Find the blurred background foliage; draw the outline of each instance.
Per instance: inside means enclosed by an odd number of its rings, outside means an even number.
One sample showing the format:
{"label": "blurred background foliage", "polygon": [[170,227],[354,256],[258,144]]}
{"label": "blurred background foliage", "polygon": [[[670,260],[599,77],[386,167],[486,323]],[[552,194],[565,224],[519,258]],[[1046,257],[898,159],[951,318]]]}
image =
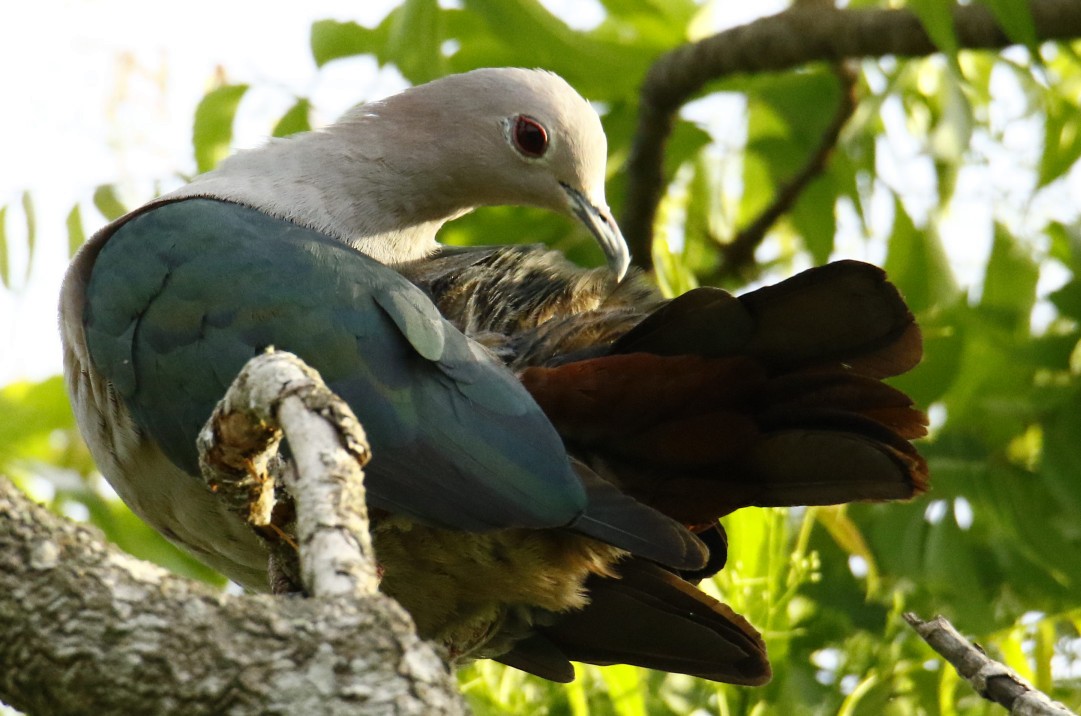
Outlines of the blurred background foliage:
{"label": "blurred background foliage", "polygon": [[[920,444],[931,465],[932,492],[909,504],[742,511],[725,519],[731,542],[729,565],[707,588],[764,631],[776,677],[763,689],[739,688],[626,667],[579,667],[575,684],[556,686],[486,661],[461,672],[462,689],[478,714],[887,714],[970,715],[995,713],[901,622],[901,611],[945,615],[990,652],[1065,704],[1081,709],[1081,171],[1081,43],[1038,45],[1024,2],[987,2],[1019,46],[1003,52],[959,52],[944,2],[909,0],[944,54],[922,59],[878,58],[852,65],[848,80],[829,66],[719,79],[684,110],[667,149],[667,184],[656,226],[653,254],[657,282],[672,294],[706,282],[739,290],[833,258],[860,258],[882,264],[905,294],[925,330],[926,361],[896,382],[932,414],[932,435]],[[620,216],[640,83],[654,58],[712,30],[710,6],[688,0],[602,0],[604,20],[590,30],[573,29],[535,0],[406,0],[375,27],[327,19],[311,27],[311,51],[319,69],[342,58],[370,53],[413,83],[485,65],[541,66],[561,74],[597,105],[610,142],[610,200]],[[222,580],[150,532],[105,490],[75,429],[60,378],[0,387],[0,470],[64,514],[93,523],[122,548],[183,573],[221,584]],[[586,234],[558,217],[527,209],[495,207],[446,226],[442,236],[449,244],[547,242],[585,264],[599,264],[600,254]],[[856,100],[822,169],[741,266],[733,266],[725,247],[770,204],[787,181],[808,164],[849,89]],[[193,151],[198,171],[207,170],[232,150],[234,116],[251,88],[220,76],[193,116]],[[0,280],[10,291],[20,283],[6,257],[14,240],[32,252],[37,238],[32,197],[0,210]],[[97,226],[125,211],[114,187],[104,185],[66,217],[71,251]],[[311,128],[313,101],[301,97],[265,130],[279,137]],[[848,8],[899,4],[852,0]]]}

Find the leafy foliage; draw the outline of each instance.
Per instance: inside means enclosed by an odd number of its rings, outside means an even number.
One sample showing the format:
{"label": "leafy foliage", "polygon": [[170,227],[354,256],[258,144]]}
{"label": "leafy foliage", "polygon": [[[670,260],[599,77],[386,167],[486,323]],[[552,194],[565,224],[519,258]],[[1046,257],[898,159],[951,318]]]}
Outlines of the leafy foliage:
{"label": "leafy foliage", "polygon": [[[912,504],[794,510],[744,510],[725,519],[732,547],[728,567],[708,586],[764,632],[775,665],[776,679],[763,689],[738,688],[623,667],[580,667],[574,685],[556,686],[488,662],[463,670],[462,687],[477,713],[556,714],[984,714],[993,712],[899,620],[902,610],[945,614],[991,652],[1066,704],[1081,708],[1081,255],[1081,219],[1061,204],[1081,172],[1081,62],[1071,46],[1036,46],[1032,18],[1020,2],[986,0],[1008,34],[1029,49],[998,54],[958,51],[952,17],[942,2],[910,0],[943,58],[866,60],[859,68],[857,106],[825,168],[759,249],[749,279],[766,280],[839,256],[878,257],[906,296],[925,330],[926,360],[896,383],[932,411],[934,434],[920,446],[930,462],[934,490]],[[488,65],[540,66],[559,72],[601,108],[610,144],[610,198],[618,215],[637,106],[637,89],[654,57],[695,35],[709,9],[688,0],[604,0],[604,20],[592,30],[573,30],[534,0],[464,0],[452,9],[434,0],[406,0],[374,28],[329,19],[313,24],[310,47],[317,66],[367,53],[413,82]],[[656,229],[656,279],[672,293],[718,279],[725,244],[765,208],[811,153],[840,101],[837,78],[827,67],[808,67],[791,73],[723,78],[708,88],[741,106],[743,137],[711,136],[709,128],[681,119],[667,147],[667,186]],[[92,466],[75,433],[56,379],[35,386],[13,385],[0,392],[0,468],[26,483],[51,482],[56,505],[83,504],[92,521],[132,551],[193,574],[207,572],[166,546],[93,487]],[[602,256],[583,231],[556,217],[524,208],[482,210],[445,228],[442,239],[454,244],[546,241],[580,262],[599,264]],[[200,171],[226,155],[246,85],[223,84],[206,95],[194,118],[194,151]],[[303,97],[266,130],[280,136],[309,128],[312,104]],[[958,188],[975,171],[991,184],[987,225]],[[94,205],[108,218],[124,212],[110,187],[95,192]],[[6,223],[0,208],[0,279],[9,284]],[[67,219],[72,245],[84,240],[83,219],[77,207]],[[1011,151],[1020,136],[1041,147],[1030,159]],[[1018,110],[1005,118],[998,106],[1005,95]],[[19,207],[33,236],[32,204]],[[851,6],[887,5],[869,0]]]}

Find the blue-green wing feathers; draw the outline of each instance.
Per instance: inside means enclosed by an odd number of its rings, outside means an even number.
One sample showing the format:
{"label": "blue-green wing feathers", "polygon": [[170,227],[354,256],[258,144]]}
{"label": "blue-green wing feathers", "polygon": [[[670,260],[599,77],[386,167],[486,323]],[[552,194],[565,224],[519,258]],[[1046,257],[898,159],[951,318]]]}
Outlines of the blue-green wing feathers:
{"label": "blue-green wing feathers", "polygon": [[368,431],[375,457],[365,472],[371,504],[435,523],[475,531],[509,526],[546,527],[570,524],[585,510],[586,492],[570,466],[558,435],[514,376],[441,318],[424,294],[390,269],[321,234],[236,204],[191,198],[157,208],[131,219],[110,237],[97,258],[87,291],[86,337],[95,367],[114,383],[127,402],[137,422],[176,464],[196,474],[195,436],[243,364],[268,346],[295,352],[320,372],[329,387],[348,401]]}

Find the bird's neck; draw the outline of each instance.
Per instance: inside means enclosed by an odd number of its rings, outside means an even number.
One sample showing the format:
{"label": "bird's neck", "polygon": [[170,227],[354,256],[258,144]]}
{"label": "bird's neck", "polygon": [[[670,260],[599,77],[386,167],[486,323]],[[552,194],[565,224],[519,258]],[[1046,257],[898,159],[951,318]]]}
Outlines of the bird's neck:
{"label": "bird's neck", "polygon": [[[237,153],[214,170],[196,178],[193,182],[170,194],[170,198],[202,196],[234,201],[330,235],[387,264],[396,264],[423,258],[437,249],[435,235],[444,223],[473,209],[456,198],[457,192],[448,192],[437,186],[418,186],[426,175],[402,160],[401,148],[387,146],[387,140],[375,132],[363,143],[334,132],[313,132],[282,140],[274,140],[259,149]],[[399,161],[387,162],[389,156],[398,157]]]}

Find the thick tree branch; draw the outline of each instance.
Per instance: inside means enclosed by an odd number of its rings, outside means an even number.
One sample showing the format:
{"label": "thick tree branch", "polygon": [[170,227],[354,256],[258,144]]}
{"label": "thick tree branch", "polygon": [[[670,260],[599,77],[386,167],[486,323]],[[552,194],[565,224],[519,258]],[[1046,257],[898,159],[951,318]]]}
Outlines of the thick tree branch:
{"label": "thick tree branch", "polygon": [[278,445],[274,421],[281,420],[298,467],[295,478],[280,470],[298,507],[296,521],[305,584],[313,599],[225,595],[132,558],[107,545],[92,530],[72,524],[31,503],[7,479],[0,479],[0,634],[0,700],[33,714],[354,714],[457,714],[464,709],[444,660],[416,636],[409,616],[392,600],[378,593],[367,528],[360,464],[368,450],[356,419],[323,387],[316,374],[287,353],[256,358],[237,381],[204,438],[209,462],[222,462],[211,483],[244,514],[262,516],[272,525],[276,509],[251,509],[248,498],[266,507],[271,460],[253,447],[252,436],[265,447]]}
{"label": "thick tree branch", "polygon": [[0,700],[31,714],[368,714],[446,714],[462,712],[454,682],[443,662],[430,647],[415,636],[409,618],[391,599],[376,595],[363,600],[282,598],[268,595],[228,596],[133,558],[105,544],[96,532],[73,524],[32,503],[6,479],[0,477],[0,634]]}
{"label": "thick tree branch", "polygon": [[985,699],[1000,704],[1016,716],[1073,716],[1073,712],[1034,688],[1008,667],[991,659],[978,647],[967,640],[943,617],[939,616],[930,621],[924,621],[912,613],[905,613],[904,618],[909,624],[933,649],[947,660],[966,681]]}
{"label": "thick tree branch", "polygon": [[[656,209],[664,187],[663,160],[665,145],[680,107],[700,91],[707,82],[731,74],[787,70],[815,61],[839,62],[848,59],[893,55],[909,57],[929,55],[937,51],[917,17],[908,10],[843,10],[798,3],[786,11],[717,34],[699,42],[682,46],[660,57],[651,68],[642,86],[638,125],[628,165],[629,184],[621,226],[637,265],[649,269],[652,264],[650,248]],[[955,8],[954,14],[957,39],[961,48],[994,49],[1012,44],[983,4],[973,3]],[[1081,37],[1081,3],[1076,0],[1031,0],[1030,5],[1040,40],[1063,40]]]}

